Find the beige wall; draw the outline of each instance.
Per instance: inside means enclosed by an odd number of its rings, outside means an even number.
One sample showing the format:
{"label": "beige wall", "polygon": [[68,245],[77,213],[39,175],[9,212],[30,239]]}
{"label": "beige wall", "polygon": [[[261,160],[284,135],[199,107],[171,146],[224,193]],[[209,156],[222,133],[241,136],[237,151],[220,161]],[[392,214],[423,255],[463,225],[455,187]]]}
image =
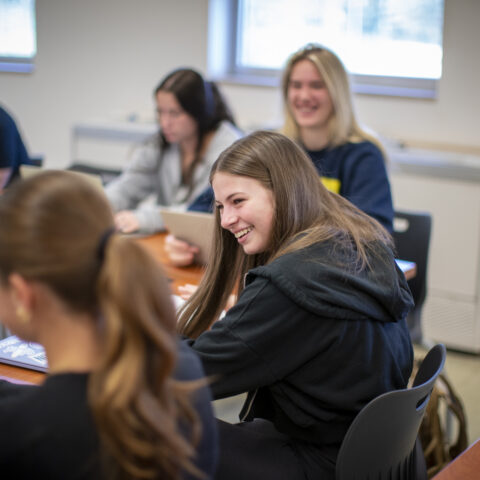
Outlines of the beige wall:
{"label": "beige wall", "polygon": [[[87,120],[124,118],[131,113],[138,113],[142,118],[151,116],[153,111],[152,90],[164,74],[178,66],[192,66],[205,74],[207,47],[208,0],[69,0],[38,0],[37,8],[38,54],[35,73],[28,75],[0,73],[0,100],[17,116],[30,151],[45,154],[47,166],[64,166],[70,162],[70,129],[74,123]],[[361,121],[382,134],[409,142],[438,143],[480,148],[479,122],[480,102],[480,57],[475,49],[480,43],[480,30],[477,26],[480,15],[480,0],[446,0],[444,40],[444,74],[440,83],[438,99],[433,101],[367,96],[356,96],[356,104]],[[279,124],[281,117],[281,105],[278,90],[270,88],[223,85],[223,89],[242,127]]]}

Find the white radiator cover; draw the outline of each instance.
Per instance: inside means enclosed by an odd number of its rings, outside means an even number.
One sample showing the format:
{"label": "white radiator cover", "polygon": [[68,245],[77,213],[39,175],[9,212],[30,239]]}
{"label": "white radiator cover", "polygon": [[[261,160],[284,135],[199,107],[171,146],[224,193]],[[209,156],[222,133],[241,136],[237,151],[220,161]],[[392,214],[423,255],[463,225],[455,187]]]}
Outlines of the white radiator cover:
{"label": "white radiator cover", "polygon": [[439,296],[432,292],[430,292],[422,313],[423,332],[426,339],[437,342],[441,342],[452,348],[469,352],[476,353],[480,352],[480,332],[478,314],[477,316],[478,306],[473,302],[467,302],[452,298],[447,298]]}

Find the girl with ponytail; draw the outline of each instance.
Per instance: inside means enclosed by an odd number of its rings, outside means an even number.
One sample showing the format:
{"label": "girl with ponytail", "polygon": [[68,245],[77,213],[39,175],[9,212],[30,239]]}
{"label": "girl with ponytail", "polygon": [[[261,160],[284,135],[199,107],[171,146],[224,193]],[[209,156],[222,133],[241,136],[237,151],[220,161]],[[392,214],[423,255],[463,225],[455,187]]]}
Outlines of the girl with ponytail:
{"label": "girl with ponytail", "polygon": [[203,373],[196,357],[186,346],[178,344],[175,333],[175,312],[167,283],[155,261],[133,240],[115,235],[113,215],[106,199],[79,176],[68,172],[46,172],[12,187],[0,199],[0,320],[14,333],[25,340],[44,345],[49,365],[49,374],[41,387],[0,382],[0,472],[5,478],[94,479],[149,479],[212,478],[216,455],[216,438],[208,391],[199,387]]}

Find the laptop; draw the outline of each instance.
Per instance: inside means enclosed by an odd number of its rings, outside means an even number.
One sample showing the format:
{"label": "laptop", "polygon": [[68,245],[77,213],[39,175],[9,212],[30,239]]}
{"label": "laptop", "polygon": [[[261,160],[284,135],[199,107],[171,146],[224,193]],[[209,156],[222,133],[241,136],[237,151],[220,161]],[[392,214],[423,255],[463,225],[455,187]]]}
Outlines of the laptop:
{"label": "laptop", "polygon": [[2,363],[38,371],[46,372],[48,368],[47,360],[43,346],[39,344],[31,342],[26,342],[15,336],[10,336],[1,340],[0,341],[0,363]]}
{"label": "laptop", "polygon": [[[32,165],[20,165],[20,178],[25,179],[34,176],[41,172],[48,171],[55,171],[56,169],[45,169],[41,167]],[[89,173],[79,172],[68,170],[62,170],[58,169],[60,171],[67,171],[76,175],[80,176],[89,182],[94,186],[99,189],[103,190],[103,185],[101,176],[99,175]]]}
{"label": "laptop", "polygon": [[209,213],[194,212],[173,210],[165,208],[161,208],[160,210],[167,230],[178,238],[199,247],[200,251],[195,257],[196,262],[202,264],[207,263],[213,242],[214,222],[214,215]]}

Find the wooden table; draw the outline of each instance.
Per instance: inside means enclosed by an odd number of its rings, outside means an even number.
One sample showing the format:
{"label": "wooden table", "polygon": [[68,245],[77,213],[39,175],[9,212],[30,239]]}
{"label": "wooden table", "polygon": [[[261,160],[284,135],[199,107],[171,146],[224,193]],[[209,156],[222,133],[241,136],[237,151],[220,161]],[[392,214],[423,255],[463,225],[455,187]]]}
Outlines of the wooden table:
{"label": "wooden table", "polygon": [[480,478],[480,439],[477,439],[472,445],[458,456],[449,464],[445,467],[435,476],[433,480],[472,480]]}
{"label": "wooden table", "polygon": [[[146,237],[140,237],[135,240],[140,244],[145,247],[154,258],[161,263],[165,274],[168,278],[172,280],[171,284],[172,292],[178,294],[178,286],[188,283],[195,285],[199,283],[203,274],[204,268],[200,266],[194,266],[178,268],[171,265],[164,250],[164,245],[166,234],[162,233]],[[43,381],[45,374],[43,373],[3,364],[0,364],[0,377],[7,377],[10,379],[28,382],[37,384]],[[403,270],[407,279],[414,278],[416,271],[415,264],[412,264]]]}
{"label": "wooden table", "polygon": [[196,285],[199,283],[203,274],[204,268],[200,266],[193,266],[178,268],[170,264],[164,249],[166,233],[161,233],[155,235],[139,238],[136,241],[146,248],[156,260],[160,262],[165,274],[171,281],[171,286],[173,293],[178,293],[178,286],[188,283]]}

